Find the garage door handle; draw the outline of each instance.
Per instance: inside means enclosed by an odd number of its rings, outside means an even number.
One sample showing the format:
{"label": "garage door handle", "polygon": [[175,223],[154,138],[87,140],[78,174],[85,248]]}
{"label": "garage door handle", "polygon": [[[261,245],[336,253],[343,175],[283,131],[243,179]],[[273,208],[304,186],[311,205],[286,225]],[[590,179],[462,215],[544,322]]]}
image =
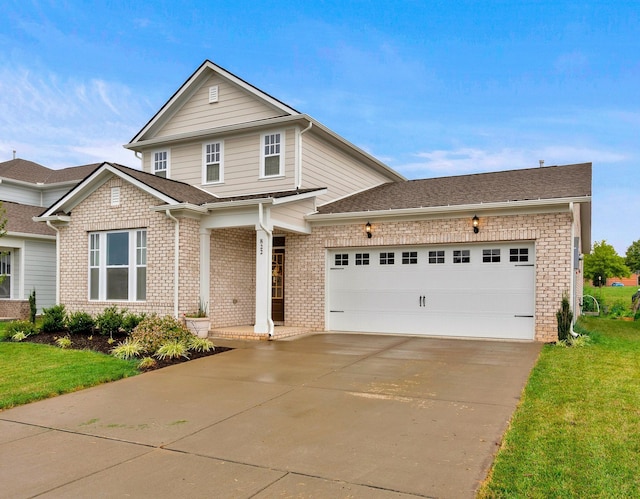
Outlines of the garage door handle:
{"label": "garage door handle", "polygon": [[514,315],[514,317],[525,318],[532,318],[535,316],[531,315]]}
{"label": "garage door handle", "polygon": [[426,298],[424,295],[419,297],[419,307],[426,307]]}

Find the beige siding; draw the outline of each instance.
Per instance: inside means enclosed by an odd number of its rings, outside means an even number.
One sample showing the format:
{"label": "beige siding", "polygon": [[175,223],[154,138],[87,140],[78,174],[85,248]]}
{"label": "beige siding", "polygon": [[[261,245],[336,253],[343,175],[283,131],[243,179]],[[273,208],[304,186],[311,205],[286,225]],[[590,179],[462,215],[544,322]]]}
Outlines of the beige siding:
{"label": "beige siding", "polygon": [[315,204],[314,199],[306,199],[298,202],[275,206],[270,209],[270,213],[271,221],[275,227],[298,226],[304,225],[305,216],[314,212],[315,210]]}
{"label": "beige siding", "polygon": [[[158,132],[154,137],[164,137],[180,133],[191,132],[275,117],[284,115],[281,110],[275,109],[248,92],[216,75],[212,75],[169,120]],[[217,103],[209,104],[209,86],[218,85],[219,98]]]}
{"label": "beige siding", "polygon": [[[224,142],[223,169],[224,182],[220,184],[202,184],[203,176],[203,144],[217,139],[196,141],[167,148],[170,152],[170,161],[169,172],[170,178],[176,180],[201,187],[215,195],[222,197],[258,193],[274,192],[284,190],[290,190],[295,188],[295,128],[284,129],[285,141],[285,176],[269,179],[260,179],[261,138],[263,133],[254,133],[220,139]],[[144,153],[143,167],[145,172],[151,172],[151,159],[157,148]]]}
{"label": "beige siding", "polygon": [[368,167],[345,152],[332,146],[310,133],[303,134],[303,169],[302,188],[325,187],[329,188],[327,194],[318,199],[318,204],[322,204],[383,183],[389,182],[388,178]]}
{"label": "beige siding", "polygon": [[475,236],[469,229],[469,219],[453,219],[395,222],[376,222],[372,239],[366,237],[361,224],[315,227],[311,236],[288,235],[286,241],[287,255],[286,262],[287,290],[285,308],[285,322],[287,326],[302,326],[322,331],[325,327],[325,257],[327,248],[393,246],[405,245],[469,243],[491,241],[534,241],[536,249],[535,294],[535,340],[547,342],[557,340],[557,324],[555,314],[560,304],[563,292],[569,292],[572,277],[571,262],[572,243],[571,238],[571,216],[568,212],[543,214],[485,217],[481,232]]}

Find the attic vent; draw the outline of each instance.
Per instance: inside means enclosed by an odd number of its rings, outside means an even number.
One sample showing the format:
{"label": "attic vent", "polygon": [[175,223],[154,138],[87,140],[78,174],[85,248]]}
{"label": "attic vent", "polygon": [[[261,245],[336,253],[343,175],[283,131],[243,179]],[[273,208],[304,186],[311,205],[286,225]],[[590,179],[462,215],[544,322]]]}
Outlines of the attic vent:
{"label": "attic vent", "polygon": [[213,86],[209,87],[209,103],[214,103],[218,102],[218,85]]}
{"label": "attic vent", "polygon": [[120,204],[120,187],[112,187],[111,190],[111,206],[119,206]]}

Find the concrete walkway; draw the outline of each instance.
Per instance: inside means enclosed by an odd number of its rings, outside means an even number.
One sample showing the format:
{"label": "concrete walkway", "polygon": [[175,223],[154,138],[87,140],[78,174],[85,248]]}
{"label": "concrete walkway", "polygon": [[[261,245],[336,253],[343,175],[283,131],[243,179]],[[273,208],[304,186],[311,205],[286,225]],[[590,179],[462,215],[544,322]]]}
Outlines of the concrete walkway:
{"label": "concrete walkway", "polygon": [[352,334],[320,334],[289,341],[235,343],[236,350],[74,393],[0,412],[0,495],[4,498],[190,497],[243,498],[299,497],[332,498],[471,497],[487,472],[540,348],[540,344]]}

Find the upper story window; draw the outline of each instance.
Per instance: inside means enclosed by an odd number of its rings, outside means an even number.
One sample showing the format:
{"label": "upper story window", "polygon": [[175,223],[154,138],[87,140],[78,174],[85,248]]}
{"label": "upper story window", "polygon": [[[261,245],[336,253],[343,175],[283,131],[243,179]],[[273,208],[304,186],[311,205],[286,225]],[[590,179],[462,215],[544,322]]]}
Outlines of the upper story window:
{"label": "upper story window", "polygon": [[168,178],[169,174],[169,152],[165,150],[163,151],[154,151],[152,159],[152,173],[160,177]]}
{"label": "upper story window", "polygon": [[281,131],[262,135],[261,173],[261,177],[271,177],[283,175],[284,165],[284,135]]}
{"label": "upper story window", "polygon": [[204,158],[203,163],[203,183],[223,183],[223,142],[212,142],[203,145],[203,154]]}
{"label": "upper story window", "polygon": [[89,300],[97,300],[141,301],[146,299],[147,234],[146,229],[138,230],[120,231],[93,233],[89,234]]}

